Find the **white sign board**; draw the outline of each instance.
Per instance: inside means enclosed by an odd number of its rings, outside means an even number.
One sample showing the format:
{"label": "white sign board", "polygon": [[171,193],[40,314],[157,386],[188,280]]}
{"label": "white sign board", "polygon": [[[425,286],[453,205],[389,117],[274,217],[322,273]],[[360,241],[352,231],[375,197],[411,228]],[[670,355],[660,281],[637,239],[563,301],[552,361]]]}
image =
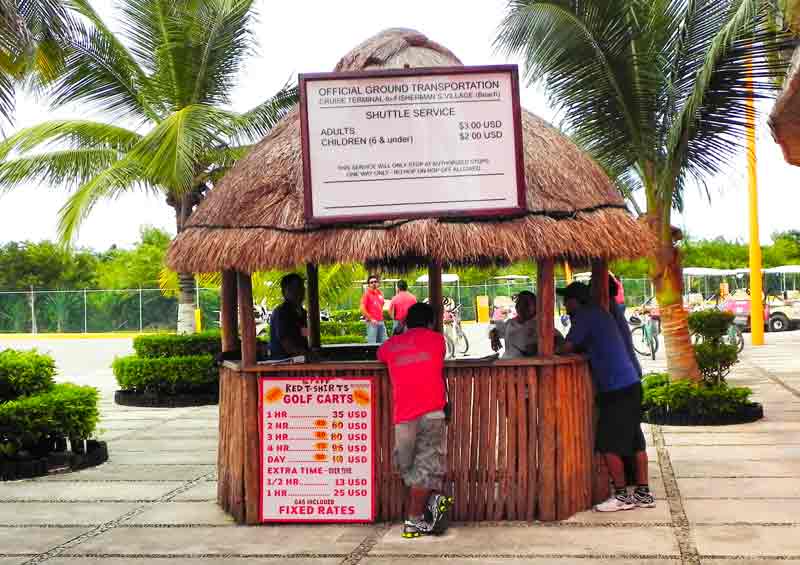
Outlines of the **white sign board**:
{"label": "white sign board", "polygon": [[351,222],[436,216],[515,215],[525,209],[521,122],[516,64],[486,67],[456,67],[356,73],[305,74],[299,76],[306,218],[311,223]]}
{"label": "white sign board", "polygon": [[367,377],[349,378],[317,378],[263,377],[259,379],[261,438],[261,522],[369,522],[374,520],[374,409],[372,379]]}

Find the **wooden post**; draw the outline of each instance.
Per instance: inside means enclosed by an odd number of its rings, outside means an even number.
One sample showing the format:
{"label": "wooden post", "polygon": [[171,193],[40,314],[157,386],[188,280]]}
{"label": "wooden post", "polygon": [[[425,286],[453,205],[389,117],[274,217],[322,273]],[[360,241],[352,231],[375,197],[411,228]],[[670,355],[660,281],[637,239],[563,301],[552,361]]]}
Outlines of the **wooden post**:
{"label": "wooden post", "polygon": [[319,293],[319,270],[317,265],[308,262],[306,269],[307,269],[307,274],[308,312],[309,344],[312,350],[319,349],[321,345],[320,316]]}
{"label": "wooden post", "polygon": [[[539,417],[537,443],[539,467],[536,490],[539,500],[537,517],[544,521],[556,520],[557,498],[556,450],[557,418],[556,376],[553,365],[543,365],[539,370],[538,413]],[[555,293],[554,262],[551,258],[538,261],[537,272],[537,290],[538,356],[552,356],[555,351],[554,337],[555,333],[554,314]]]}
{"label": "wooden post", "polygon": [[538,341],[538,356],[552,356],[555,351],[555,325],[554,321],[555,301],[554,261],[550,259],[538,261],[537,274],[537,297]]}
{"label": "wooden post", "polygon": [[605,260],[592,260],[592,273],[591,284],[593,299],[600,305],[607,309],[609,308],[609,302],[608,265]]}
{"label": "wooden post", "polygon": [[252,283],[250,274],[239,272],[237,277],[238,283],[238,295],[241,336],[242,362],[242,367],[254,366],[256,363],[256,343],[255,324],[253,308]]}
{"label": "wooden post", "polygon": [[442,281],[442,266],[440,262],[432,260],[428,268],[429,278],[429,302],[434,310],[435,330],[441,333],[443,330],[443,306],[442,302],[443,298]]}
{"label": "wooden post", "polygon": [[238,328],[237,281],[236,272],[232,270],[226,270],[222,272],[222,281],[220,311],[222,338],[222,352],[230,352],[238,349]]}

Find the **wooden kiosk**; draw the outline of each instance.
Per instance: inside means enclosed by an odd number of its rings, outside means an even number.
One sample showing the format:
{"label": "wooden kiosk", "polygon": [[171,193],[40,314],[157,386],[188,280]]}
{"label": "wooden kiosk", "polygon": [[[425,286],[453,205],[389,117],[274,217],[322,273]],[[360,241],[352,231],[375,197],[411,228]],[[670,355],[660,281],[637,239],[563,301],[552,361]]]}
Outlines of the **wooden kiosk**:
{"label": "wooden kiosk", "polygon": [[[644,255],[649,236],[627,212],[622,199],[601,169],[555,129],[531,113],[521,111],[520,140],[524,149],[524,210],[515,217],[393,219],[367,223],[331,224],[307,222],[299,110],[295,108],[229,173],[202,204],[170,248],[169,266],[183,272],[222,272],[222,322],[224,351],[236,351],[241,334],[241,363],[226,362],[220,373],[218,501],[239,523],[255,524],[260,521],[262,456],[259,440],[259,377],[265,375],[312,378],[369,376],[374,379],[374,518],[395,521],[403,516],[404,488],[392,467],[391,393],[385,366],[373,361],[328,361],[320,344],[317,264],[358,261],[376,267],[428,266],[431,304],[442,304],[441,266],[534,260],[538,263],[538,311],[554,313],[554,264],[562,260],[591,265],[597,300],[607,304],[607,260]],[[510,361],[459,360],[446,362],[446,376],[453,413],[448,429],[446,489],[455,496],[454,520],[560,520],[591,506],[593,475],[593,391],[587,363],[582,356],[554,356],[554,316],[539,317],[539,357]],[[291,269],[306,266],[310,339],[323,360],[313,364],[257,365],[250,273],[273,268]],[[414,31],[397,29],[385,31],[361,44],[338,63],[335,72],[415,67],[458,66],[462,64],[450,51]]]}

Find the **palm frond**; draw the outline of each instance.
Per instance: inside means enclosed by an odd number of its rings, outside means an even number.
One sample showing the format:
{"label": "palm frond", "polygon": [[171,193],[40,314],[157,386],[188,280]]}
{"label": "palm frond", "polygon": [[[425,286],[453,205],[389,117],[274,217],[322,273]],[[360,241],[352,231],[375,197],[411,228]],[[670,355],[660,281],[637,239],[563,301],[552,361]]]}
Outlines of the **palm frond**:
{"label": "palm frond", "polygon": [[71,149],[69,150],[55,151],[28,157],[24,157],[0,162],[0,193],[29,183],[38,182],[52,188],[73,188],[89,181],[96,175],[114,164],[119,158],[119,153],[113,150],[105,149]]}
{"label": "palm frond", "polygon": [[125,0],[121,10],[121,22],[126,35],[131,44],[131,51],[140,63],[149,73],[154,95],[168,104],[167,111],[175,111],[190,103],[193,84],[190,58],[196,55],[191,48],[186,25],[191,11],[197,8],[197,4],[206,0],[187,1],[159,0]]}
{"label": "palm frond", "polygon": [[222,105],[230,103],[230,95],[244,58],[252,51],[254,42],[250,28],[253,16],[252,7],[253,0],[207,0],[198,3],[195,9],[185,13],[184,17],[187,22],[189,45],[185,54],[189,56],[182,60],[180,64],[189,66],[194,82],[194,87],[188,102],[192,104],[201,103],[212,105]]}
{"label": "palm frond", "polygon": [[297,86],[287,83],[280,91],[267,100],[236,118],[233,125],[234,129],[233,138],[236,143],[254,143],[261,140],[298,102],[299,96]]}
{"label": "palm frond", "polygon": [[51,120],[22,130],[0,142],[0,160],[4,159],[13,151],[25,153],[45,144],[65,144],[69,147],[74,148],[95,149],[100,148],[118,151],[125,151],[130,149],[141,139],[140,135],[125,128],[104,123],[85,120]]}
{"label": "palm frond", "polygon": [[630,78],[636,74],[646,81],[648,76],[633,64],[637,56],[632,51],[632,28],[628,3],[621,0],[551,0],[547,1],[511,0],[507,14],[500,26],[495,46],[511,55],[521,55],[525,62],[525,76],[531,82],[538,80],[544,84],[551,104],[562,111],[563,119],[573,137],[598,160],[620,171],[630,167],[641,152],[647,149],[640,136],[645,130],[640,123],[642,113],[638,109],[643,103],[641,93],[653,90],[643,84],[636,88]]}
{"label": "palm frond", "polygon": [[[179,291],[179,281],[178,274],[167,267],[162,267],[159,273],[158,282],[162,295],[168,297],[174,297],[178,295]],[[221,287],[221,277],[220,273],[206,273],[204,274],[196,274],[195,277],[200,288],[207,289],[216,289]]]}
{"label": "palm frond", "polygon": [[15,85],[10,75],[0,69],[0,116],[5,121],[10,123],[15,106]]}
{"label": "palm frond", "polygon": [[665,150],[668,162],[662,174],[675,176],[684,166],[693,177],[699,179],[722,172],[741,148],[752,112],[747,103],[748,98],[771,98],[777,94],[776,79],[784,77],[788,69],[787,61],[769,56],[774,52],[794,48],[794,42],[787,33],[780,33],[767,29],[768,8],[757,0],[704,0],[707,9],[698,11],[698,21],[691,41],[692,49],[686,51],[679,67],[678,81],[675,87],[678,111],[673,117]]}
{"label": "palm frond", "polygon": [[93,177],[85,183],[71,196],[60,210],[58,226],[60,240],[64,243],[70,243],[77,234],[80,225],[99,201],[116,197],[123,192],[139,188],[147,190],[158,190],[154,186],[148,183],[139,164],[129,159],[123,159],[116,162]]}
{"label": "palm frond", "polygon": [[345,293],[352,289],[354,283],[359,280],[363,280],[366,275],[363,266],[356,264],[336,264],[332,265],[321,266],[319,274],[319,296],[320,302],[323,307],[329,307],[337,303]]}
{"label": "palm frond", "polygon": [[115,38],[102,29],[81,24],[76,29],[68,43],[64,72],[53,84],[50,90],[51,100],[55,107],[73,103],[87,104],[114,117],[132,118],[141,122],[158,120],[158,109],[151,106],[146,97],[149,87],[144,72]]}
{"label": "palm frond", "polygon": [[191,105],[174,112],[144,136],[141,140],[128,154],[128,158],[136,162],[151,184],[163,186],[177,195],[193,188],[197,175],[202,174],[204,169],[203,158],[209,147],[220,146],[229,132],[230,124],[230,113],[206,105]]}

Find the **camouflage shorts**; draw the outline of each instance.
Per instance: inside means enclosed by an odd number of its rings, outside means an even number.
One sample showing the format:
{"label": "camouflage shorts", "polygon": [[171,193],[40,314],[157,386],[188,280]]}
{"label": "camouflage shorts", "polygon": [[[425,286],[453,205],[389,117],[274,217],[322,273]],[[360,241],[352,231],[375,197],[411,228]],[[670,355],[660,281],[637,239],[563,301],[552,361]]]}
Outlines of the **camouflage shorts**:
{"label": "camouflage shorts", "polygon": [[394,441],[393,460],[406,485],[441,491],[443,478],[445,471],[445,421],[443,412],[439,411],[426,414],[415,420],[394,424]]}

